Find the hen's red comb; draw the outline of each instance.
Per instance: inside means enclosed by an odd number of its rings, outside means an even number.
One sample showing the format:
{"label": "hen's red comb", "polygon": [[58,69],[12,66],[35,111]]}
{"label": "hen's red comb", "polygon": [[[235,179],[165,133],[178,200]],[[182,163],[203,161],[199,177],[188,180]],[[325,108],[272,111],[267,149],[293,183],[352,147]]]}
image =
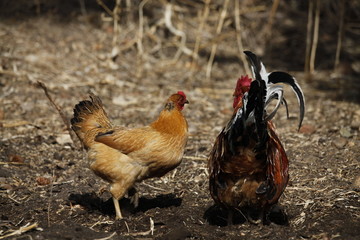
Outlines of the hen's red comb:
{"label": "hen's red comb", "polygon": [[184,92],[182,91],[178,91],[177,94],[182,95],[186,100],[186,96]]}

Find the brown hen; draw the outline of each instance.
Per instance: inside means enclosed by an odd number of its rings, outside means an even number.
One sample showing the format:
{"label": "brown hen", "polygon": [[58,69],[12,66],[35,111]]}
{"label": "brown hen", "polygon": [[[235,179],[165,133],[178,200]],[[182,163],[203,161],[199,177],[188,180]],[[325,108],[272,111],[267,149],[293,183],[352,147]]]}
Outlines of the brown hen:
{"label": "brown hen", "polygon": [[[96,175],[110,183],[110,191],[112,195],[116,213],[116,219],[122,218],[119,204],[119,200],[130,190],[134,190],[134,184],[148,178],[160,177],[178,166],[181,162],[188,135],[188,125],[186,120],[182,113],[184,106],[188,101],[184,93],[180,91],[168,98],[162,111],[157,119],[149,125],[144,127],[130,129],[125,127],[113,126],[104,110],[100,98],[92,94],[90,96],[90,100],[83,101],[76,105],[74,109],[74,116],[71,120],[72,128],[83,143],[88,152],[88,157],[90,161],[90,167]],[[136,207],[138,202],[138,196],[136,193],[133,200]]]}

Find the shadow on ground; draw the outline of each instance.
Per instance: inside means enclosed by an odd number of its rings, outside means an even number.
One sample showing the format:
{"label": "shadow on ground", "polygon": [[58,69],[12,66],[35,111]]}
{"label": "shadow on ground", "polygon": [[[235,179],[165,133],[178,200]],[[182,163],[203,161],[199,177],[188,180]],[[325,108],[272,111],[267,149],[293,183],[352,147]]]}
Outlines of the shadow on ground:
{"label": "shadow on ground", "polygon": [[[203,217],[205,218],[210,225],[214,225],[222,227],[224,226],[228,226],[229,225],[228,221],[229,211],[230,210],[224,209],[216,205],[211,205],[205,212]],[[268,222],[264,223],[267,224],[274,223],[278,225],[288,225],[288,219],[287,215],[283,209],[279,206],[275,205],[271,210],[268,216]],[[237,225],[246,223],[248,221],[244,214],[241,212],[248,211],[245,209],[242,211],[235,211],[233,212],[232,223],[233,225]]]}
{"label": "shadow on ground", "polygon": [[[125,217],[131,214],[138,212],[145,212],[151,209],[156,208],[163,208],[176,207],[180,206],[182,202],[182,198],[177,198],[174,194],[170,193],[171,194],[163,194],[159,195],[154,198],[149,198],[141,197],[139,200],[139,205],[136,209],[127,197],[120,200],[121,210]],[[105,201],[98,196],[92,192],[87,193],[77,194],[70,194],[69,199],[72,205],[78,204],[84,207],[89,211],[97,211],[104,215],[115,216],[115,212],[112,197]]]}

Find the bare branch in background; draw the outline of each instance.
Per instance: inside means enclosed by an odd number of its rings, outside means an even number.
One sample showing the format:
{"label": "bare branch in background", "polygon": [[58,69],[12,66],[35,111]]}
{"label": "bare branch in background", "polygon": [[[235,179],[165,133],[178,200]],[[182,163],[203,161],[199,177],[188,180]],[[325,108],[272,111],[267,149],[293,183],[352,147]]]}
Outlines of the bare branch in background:
{"label": "bare branch in background", "polygon": [[121,0],[116,0],[116,4],[113,10],[113,26],[114,30],[113,41],[112,40],[113,47],[117,44],[118,36],[120,31],[120,27],[119,22],[121,12],[121,8],[120,3],[121,5]]}
{"label": "bare branch in background", "polygon": [[307,76],[308,77],[309,77],[310,67],[310,60],[311,44],[312,38],[313,20],[313,14],[314,4],[314,0],[309,0],[308,16],[307,27],[306,43],[305,62],[304,70]]}
{"label": "bare branch in background", "polygon": [[267,25],[265,29],[265,45],[267,41],[268,42],[269,39],[271,39],[272,32],[272,28],[274,20],[275,15],[279,5],[280,1],[281,0],[274,0],[272,6],[269,16]]}
{"label": "bare branch in background", "polygon": [[345,2],[344,0],[340,0],[340,22],[338,31],[338,35],[336,52],[334,68],[334,72],[335,71],[339,64],[340,60],[341,46],[342,48],[342,41],[344,33],[344,24],[345,6]]}
{"label": "bare branch in background", "polygon": [[80,7],[82,15],[85,17],[87,17],[87,12],[85,4],[85,1],[83,0],[79,0]]}
{"label": "bare branch in background", "polygon": [[113,11],[112,11],[106,6],[102,0],[97,0],[97,3],[102,7],[103,7],[104,10],[112,17],[113,17]]}
{"label": "bare branch in background", "polygon": [[193,65],[195,62],[198,58],[198,51],[199,51],[202,34],[202,32],[204,28],[205,23],[209,15],[210,7],[210,1],[212,0],[205,0],[205,5],[203,11],[203,13],[201,17],[199,26],[198,31],[196,37],[195,44],[192,57],[193,59]]}
{"label": "bare branch in background", "polygon": [[143,47],[142,43],[143,37],[143,9],[145,5],[148,1],[149,0],[142,0],[139,6],[139,27],[137,41],[138,54],[142,57],[143,55]]}
{"label": "bare branch in background", "polygon": [[181,39],[180,45],[174,57],[174,59],[176,62],[179,58],[182,52],[188,55],[192,55],[193,54],[192,50],[188,49],[186,46],[186,36],[185,32],[179,30],[174,27],[171,20],[172,10],[172,5],[171,3],[167,3],[165,7],[165,11],[164,15],[165,25],[169,30],[169,31],[175,35],[180,37]]}
{"label": "bare branch in background", "polygon": [[243,41],[242,43],[241,33],[240,16],[239,5],[239,1],[235,1],[235,11],[234,9],[235,21],[236,31],[237,43],[239,51],[239,56],[243,64],[244,69],[247,75],[251,76],[251,72],[245,54],[242,52],[244,52]]}
{"label": "bare branch in background", "polygon": [[[209,80],[210,80],[212,67],[214,59],[216,52],[217,46],[217,42],[214,42],[212,46],[211,53],[210,57],[209,58],[206,70],[206,79]],[[225,0],[222,11],[220,12],[219,21],[216,31],[216,36],[220,34],[222,29],[225,17],[226,17],[229,0]]]}
{"label": "bare branch in background", "polygon": [[312,44],[311,48],[310,59],[309,73],[312,74],[313,74],[315,67],[315,62],[316,52],[318,41],[319,28],[320,16],[320,0],[316,0],[315,11],[314,31],[313,36]]}

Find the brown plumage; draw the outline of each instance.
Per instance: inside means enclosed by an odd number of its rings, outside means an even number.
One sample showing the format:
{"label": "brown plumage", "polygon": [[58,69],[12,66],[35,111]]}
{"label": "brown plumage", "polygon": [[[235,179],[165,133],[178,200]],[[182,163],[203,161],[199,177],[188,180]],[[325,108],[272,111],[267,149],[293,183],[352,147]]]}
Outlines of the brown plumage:
{"label": "brown plumage", "polygon": [[[173,169],[180,164],[186,143],[188,134],[188,127],[187,122],[181,111],[186,103],[188,102],[184,93],[179,91],[179,92],[170,96],[165,105],[158,118],[148,126],[130,129],[124,127],[112,126],[103,108],[101,100],[96,95],[90,95],[90,100],[83,101],[76,105],[74,109],[74,116],[71,121],[72,127],[88,151],[88,155],[90,162],[90,167],[94,173],[110,183],[110,191],[113,197],[116,214],[116,219],[122,218],[118,200],[122,198],[128,191],[133,189],[134,184],[148,178],[156,177],[160,177]],[[134,204],[137,205],[138,201],[137,193],[134,199]]]}
{"label": "brown plumage", "polygon": [[[304,95],[293,77],[286,73],[280,72],[267,73],[263,65],[254,53],[245,52],[252,64],[255,80],[253,81],[246,76],[239,79],[234,93],[234,113],[227,125],[218,136],[215,142],[209,158],[209,170],[210,174],[209,181],[211,195],[216,203],[229,211],[229,223],[232,223],[232,211],[239,211],[249,220],[256,223],[261,217],[264,223],[268,223],[268,214],[270,210],[277,202],[285,189],[289,179],[288,168],[288,160],[283,146],[275,131],[275,127],[271,121],[281,103],[287,105],[283,95],[282,86],[272,84],[277,83],[287,83],[292,87],[298,98],[300,105],[300,127],[304,114]],[[279,102],[272,112],[267,113],[266,107],[274,98]]]}

